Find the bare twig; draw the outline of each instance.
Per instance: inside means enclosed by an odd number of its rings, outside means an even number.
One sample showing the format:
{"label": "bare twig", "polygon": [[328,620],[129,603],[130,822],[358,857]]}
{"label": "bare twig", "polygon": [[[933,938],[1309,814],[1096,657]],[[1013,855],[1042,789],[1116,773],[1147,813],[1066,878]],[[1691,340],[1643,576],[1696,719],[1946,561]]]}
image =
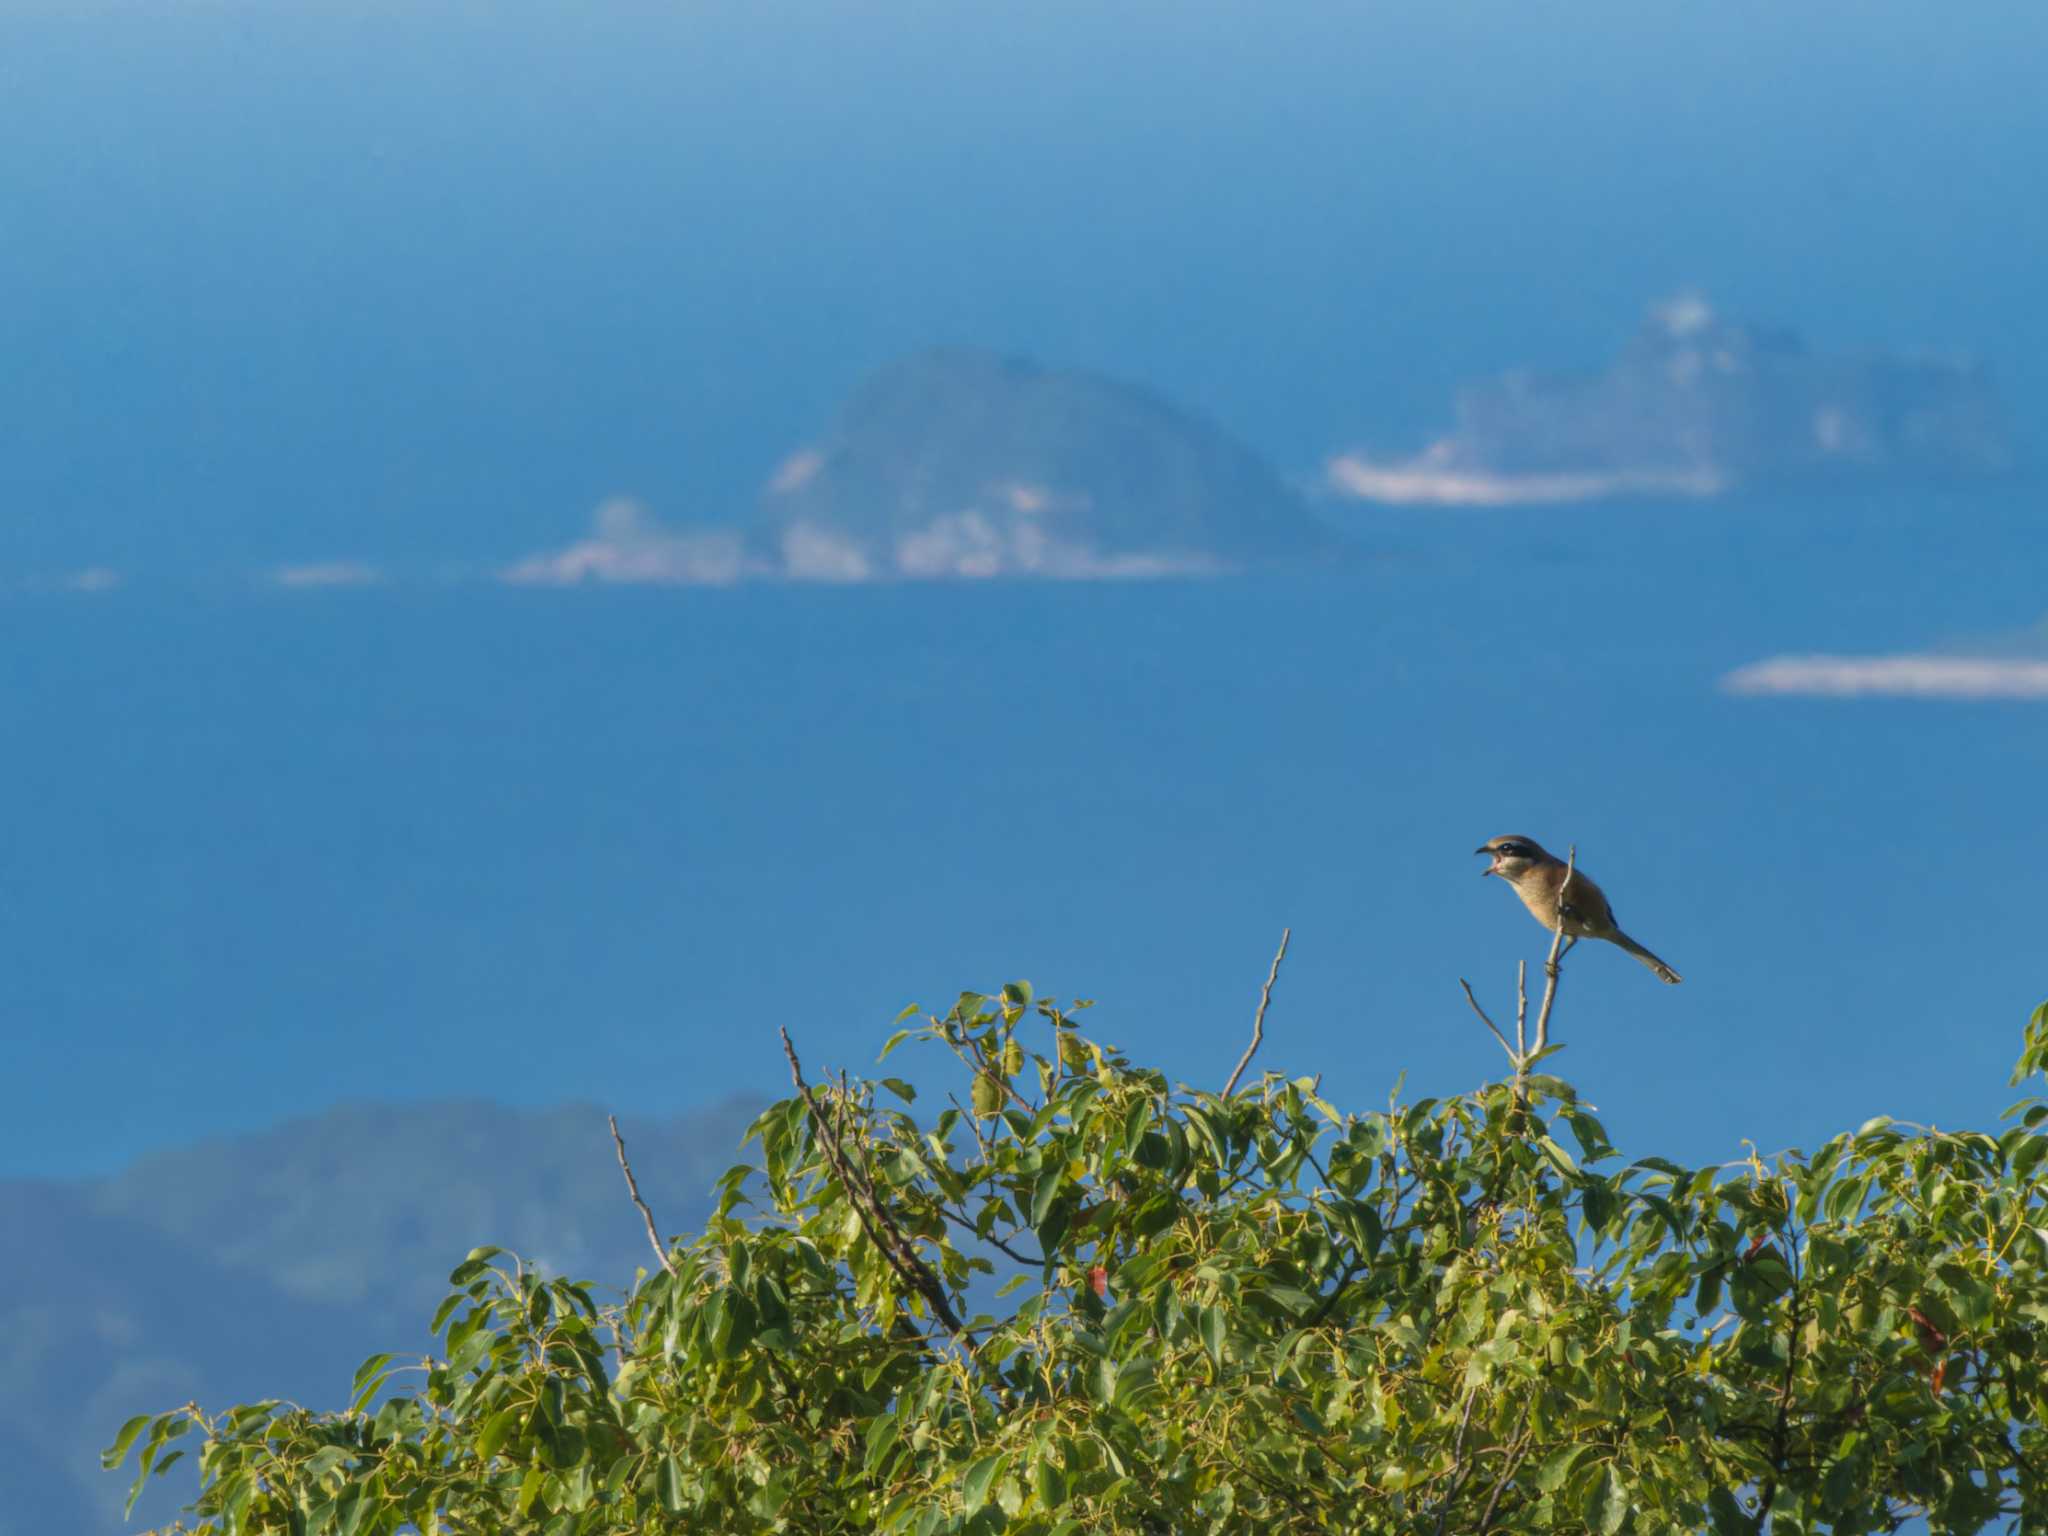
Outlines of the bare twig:
{"label": "bare twig", "polygon": [[1522,1055],[1493,1022],[1478,1002],[1469,982],[1461,977],[1460,984],[1472,1008],[1500,1044],[1512,1063],[1519,1063]]}
{"label": "bare twig", "polygon": [[1562,952],[1566,949],[1564,928],[1566,896],[1575,874],[1576,848],[1573,844],[1569,850],[1565,877],[1560,884],[1558,896],[1558,922],[1545,968],[1547,980],[1544,994],[1537,1017],[1533,1055],[1540,1055],[1547,1047],[1549,1022],[1561,974],[1559,963]]}
{"label": "bare twig", "polygon": [[635,1177],[630,1165],[615,1116],[607,1115],[618,1159],[632,1199],[643,1218],[650,1244],[663,1268],[672,1276],[678,1272],[667,1250],[659,1239],[655,1219],[639,1191]]}
{"label": "bare twig", "polygon": [[1012,1247],[1008,1243],[989,1234],[981,1234],[971,1221],[936,1202],[933,1207],[943,1219],[967,1231],[974,1233],[977,1239],[988,1244],[1018,1263],[1035,1268],[1042,1268],[1047,1261],[1042,1257],[1029,1254]]}
{"label": "bare twig", "polygon": [[1516,1043],[1518,1056],[1527,1055],[1526,1020],[1528,1005],[1528,997],[1526,983],[1526,959],[1518,960],[1517,981]]}
{"label": "bare twig", "polygon": [[1263,1022],[1280,966],[1286,955],[1292,927],[1283,930],[1283,935],[1262,990],[1257,1010],[1251,1039],[1224,1087],[1222,1096],[1228,1098],[1262,1042],[1263,1036]]}
{"label": "bare twig", "polygon": [[821,1153],[846,1190],[864,1232],[907,1288],[921,1297],[944,1329],[971,1353],[975,1343],[950,1304],[943,1287],[903,1235],[864,1176],[857,1173],[843,1150],[837,1105],[829,1123],[812,1089],[803,1078],[799,1060],[785,1027],[779,1031],[795,1087],[805,1103]]}

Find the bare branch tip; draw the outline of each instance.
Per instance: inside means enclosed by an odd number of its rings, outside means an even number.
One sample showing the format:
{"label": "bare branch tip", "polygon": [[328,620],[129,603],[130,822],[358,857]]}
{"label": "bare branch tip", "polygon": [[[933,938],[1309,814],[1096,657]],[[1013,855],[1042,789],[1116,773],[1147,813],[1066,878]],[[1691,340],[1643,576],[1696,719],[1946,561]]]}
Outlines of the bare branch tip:
{"label": "bare branch tip", "polygon": [[1471,1007],[1502,1047],[1512,1063],[1519,1062],[1518,1053],[1479,1003],[1471,986],[1467,980],[1461,977],[1459,983]]}
{"label": "bare branch tip", "polygon": [[1234,1091],[1243,1073],[1262,1042],[1263,1036],[1263,1022],[1280,967],[1285,957],[1291,938],[1291,926],[1283,929],[1283,934],[1262,989],[1255,1017],[1252,1038],[1226,1082],[1222,1096],[1227,1099]]}
{"label": "bare branch tip", "polygon": [[664,1270],[672,1276],[676,1274],[675,1266],[667,1250],[659,1239],[657,1225],[649,1207],[642,1197],[629,1161],[615,1115],[608,1114],[607,1118],[618,1161],[628,1187],[631,1199],[643,1218],[649,1242]]}

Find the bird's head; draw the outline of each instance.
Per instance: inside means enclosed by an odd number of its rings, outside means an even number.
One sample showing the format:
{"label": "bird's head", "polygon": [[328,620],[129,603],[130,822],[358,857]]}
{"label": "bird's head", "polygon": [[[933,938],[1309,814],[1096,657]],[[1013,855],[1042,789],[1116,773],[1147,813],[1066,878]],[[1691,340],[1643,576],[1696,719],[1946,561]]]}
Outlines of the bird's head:
{"label": "bird's head", "polygon": [[1489,855],[1492,861],[1482,875],[1499,875],[1511,882],[1516,882],[1530,869],[1547,862],[1555,862],[1545,850],[1531,839],[1518,835],[1502,835],[1491,839],[1476,849],[1475,853]]}

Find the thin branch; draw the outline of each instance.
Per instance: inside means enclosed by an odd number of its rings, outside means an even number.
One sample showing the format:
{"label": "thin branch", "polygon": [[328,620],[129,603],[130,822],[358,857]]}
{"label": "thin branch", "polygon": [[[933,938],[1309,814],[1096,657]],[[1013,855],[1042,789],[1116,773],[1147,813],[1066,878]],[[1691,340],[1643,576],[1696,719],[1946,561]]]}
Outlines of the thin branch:
{"label": "thin branch", "polygon": [[1520,959],[1517,968],[1517,980],[1516,1043],[1518,1057],[1525,1057],[1527,1053],[1526,1021],[1529,1002],[1526,983],[1526,959]]}
{"label": "thin branch", "polygon": [[1559,961],[1565,948],[1564,917],[1565,898],[1575,874],[1576,847],[1569,848],[1566,873],[1558,892],[1558,923],[1545,967],[1547,979],[1546,988],[1537,1017],[1533,1055],[1541,1055],[1548,1045],[1548,1027],[1560,977]]}
{"label": "thin branch", "polygon": [[1301,1324],[1304,1330],[1316,1328],[1334,1311],[1337,1303],[1352,1280],[1368,1266],[1365,1260],[1354,1258],[1328,1294],[1323,1299],[1315,1311]]}
{"label": "thin branch", "polygon": [[942,1036],[948,1047],[970,1072],[991,1082],[1006,1099],[1013,1102],[1028,1114],[1036,1114],[1038,1107],[1026,1098],[1006,1079],[993,1069],[977,1047],[972,1058],[964,1047],[949,1036]]}
{"label": "thin branch", "polygon": [[1779,1402],[1771,1436],[1772,1476],[1760,1487],[1757,1523],[1760,1530],[1775,1501],[1786,1465],[1791,1406],[1798,1359],[1798,1344],[1801,1332],[1800,1309],[1800,1277],[1795,1235],[1789,1223],[1778,1230],[1792,1280],[1788,1310],[1787,1356],[1780,1386]]}
{"label": "thin branch", "polygon": [[1476,1398],[1476,1388],[1468,1388],[1458,1428],[1452,1449],[1451,1482],[1440,1503],[1435,1536],[1444,1536],[1451,1509],[1471,1470],[1465,1463],[1464,1446]]}
{"label": "thin branch", "polygon": [[981,1234],[972,1221],[935,1202],[933,1207],[943,1219],[975,1235],[977,1239],[990,1245],[1016,1262],[1030,1267],[1043,1268],[1048,1261],[1041,1257],[1022,1252],[992,1234]]}
{"label": "thin branch", "polygon": [[1506,1037],[1490,1018],[1478,1002],[1468,981],[1461,977],[1460,984],[1473,1010],[1500,1044],[1512,1063],[1518,1064],[1522,1053],[1509,1043]]}
{"label": "thin branch", "polygon": [[648,1206],[642,1197],[628,1159],[621,1134],[615,1116],[607,1116],[618,1159],[632,1199],[643,1219],[649,1242],[663,1268],[673,1277],[677,1270],[667,1250],[659,1239],[655,1220]]}
{"label": "thin branch", "polygon": [[954,1339],[972,1353],[975,1346],[938,1281],[894,1223],[865,1176],[857,1176],[843,1150],[837,1105],[829,1124],[812,1089],[803,1078],[799,1061],[786,1027],[779,1030],[794,1085],[807,1108],[822,1155],[845,1188],[864,1232],[907,1288],[922,1297],[934,1316]]}
{"label": "thin branch", "polygon": [[1516,1434],[1516,1439],[1507,1452],[1503,1469],[1491,1492],[1478,1522],[1477,1536],[1486,1536],[1491,1529],[1493,1518],[1503,1494],[1527,1454],[1531,1440],[1527,1428],[1534,1403],[1533,1398],[1525,1407]]}
{"label": "thin branch", "polygon": [[1222,1097],[1228,1098],[1262,1042],[1263,1036],[1263,1022],[1280,966],[1286,955],[1292,927],[1283,930],[1283,935],[1262,990],[1257,1010],[1251,1039],[1224,1087]]}

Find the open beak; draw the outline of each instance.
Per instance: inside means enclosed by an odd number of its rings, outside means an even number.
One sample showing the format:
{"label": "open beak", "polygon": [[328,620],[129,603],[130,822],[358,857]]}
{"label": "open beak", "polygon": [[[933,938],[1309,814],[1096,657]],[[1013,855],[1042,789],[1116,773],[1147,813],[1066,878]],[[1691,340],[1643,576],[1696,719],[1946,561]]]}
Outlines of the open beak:
{"label": "open beak", "polygon": [[[1481,871],[1482,877],[1496,873],[1496,868],[1494,864],[1490,863],[1488,867]],[[1474,854],[1486,854],[1491,855],[1491,850],[1485,847],[1474,849]]]}

